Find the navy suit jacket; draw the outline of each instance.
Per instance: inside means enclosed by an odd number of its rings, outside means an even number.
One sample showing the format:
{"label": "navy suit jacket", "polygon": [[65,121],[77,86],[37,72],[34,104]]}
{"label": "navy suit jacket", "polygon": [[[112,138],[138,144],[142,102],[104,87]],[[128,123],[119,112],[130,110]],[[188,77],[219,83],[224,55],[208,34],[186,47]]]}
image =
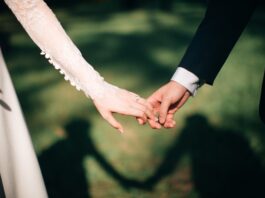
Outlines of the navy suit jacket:
{"label": "navy suit jacket", "polygon": [[[198,28],[192,40],[179,65],[198,76],[201,81],[206,83],[212,85],[217,75],[230,53],[235,44],[246,26],[259,2],[258,0],[209,0],[205,16]],[[263,84],[260,105],[260,115],[265,123],[265,83],[263,79]]]}

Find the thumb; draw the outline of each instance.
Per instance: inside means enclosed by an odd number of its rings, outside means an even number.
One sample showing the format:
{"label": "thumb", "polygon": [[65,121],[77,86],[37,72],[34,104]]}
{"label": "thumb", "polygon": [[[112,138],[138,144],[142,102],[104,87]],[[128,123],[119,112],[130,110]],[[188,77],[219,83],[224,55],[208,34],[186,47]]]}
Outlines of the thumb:
{"label": "thumb", "polygon": [[113,127],[118,130],[122,133],[124,132],[124,130],[121,124],[113,117],[112,113],[107,111],[107,112],[102,113],[102,117]]}
{"label": "thumb", "polygon": [[189,93],[191,92],[187,91],[184,93],[184,95],[181,99],[177,106],[177,109],[180,109],[186,102],[189,98],[191,94]]}
{"label": "thumb", "polygon": [[169,107],[171,103],[169,98],[163,98],[160,108],[159,122],[162,124],[164,124],[164,122],[165,122]]}

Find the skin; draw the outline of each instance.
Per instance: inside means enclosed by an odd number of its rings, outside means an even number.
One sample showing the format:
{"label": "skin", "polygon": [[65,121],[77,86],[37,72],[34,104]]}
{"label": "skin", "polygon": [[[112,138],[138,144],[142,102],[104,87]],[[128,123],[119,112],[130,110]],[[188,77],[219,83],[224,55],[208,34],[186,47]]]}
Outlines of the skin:
{"label": "skin", "polygon": [[[108,94],[108,97],[105,97],[94,100],[94,104],[101,115],[111,126],[118,130],[122,133],[124,132],[124,128],[113,116],[114,113],[118,113],[124,115],[128,115],[136,117],[140,125],[141,124],[145,124],[147,121],[152,129],[160,129],[162,126],[166,128],[171,128],[175,127],[176,123],[174,120],[174,115],[185,103],[191,95],[189,91],[184,87],[178,83],[174,81],[170,81],[156,91],[146,100],[131,92],[121,89],[118,90],[115,94],[113,93]],[[159,119],[156,118],[159,116]]]}
{"label": "skin", "polygon": [[[175,127],[176,123],[174,120],[174,115],[186,102],[189,98],[191,94],[190,93],[187,89],[180,84],[174,81],[171,81],[164,85],[152,94],[147,100],[149,104],[153,107],[155,115],[159,115],[159,120],[156,121],[149,119],[148,120],[150,127],[154,129],[160,129],[161,127],[162,126],[166,128],[171,128]],[[139,124],[145,124],[146,122],[144,119],[140,118],[136,119],[138,120]]]}
{"label": "skin", "polygon": [[146,122],[148,118],[149,120],[154,122],[155,118],[154,114],[153,113],[153,107],[144,99],[133,93],[123,89],[118,88],[116,92],[110,93],[109,92],[108,97],[104,97],[96,99],[93,101],[97,109],[103,118],[113,127],[118,130],[122,133],[124,132],[124,129],[122,125],[113,117],[113,113],[118,113],[123,115],[127,115],[136,117],[139,119],[143,120],[143,122]]}

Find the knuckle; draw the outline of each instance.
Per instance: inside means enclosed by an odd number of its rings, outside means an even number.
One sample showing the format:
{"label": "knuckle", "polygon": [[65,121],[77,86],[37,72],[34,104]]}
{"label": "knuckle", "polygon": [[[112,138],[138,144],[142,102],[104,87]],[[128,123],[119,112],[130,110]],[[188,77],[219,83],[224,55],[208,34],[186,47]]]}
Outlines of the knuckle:
{"label": "knuckle", "polygon": [[163,97],[163,101],[170,101],[171,100],[171,96],[166,95],[166,96]]}

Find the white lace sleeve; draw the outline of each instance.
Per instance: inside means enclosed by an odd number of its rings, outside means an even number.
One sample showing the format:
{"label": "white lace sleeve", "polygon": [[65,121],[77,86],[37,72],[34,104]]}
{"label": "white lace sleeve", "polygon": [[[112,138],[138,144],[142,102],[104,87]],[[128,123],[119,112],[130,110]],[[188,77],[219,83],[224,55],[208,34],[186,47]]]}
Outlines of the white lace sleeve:
{"label": "white lace sleeve", "polygon": [[38,45],[41,50],[41,54],[45,56],[48,60],[60,73],[65,75],[64,79],[70,81],[71,85],[75,86],[78,90],[82,90],[85,94],[93,99],[98,97],[102,97],[106,89],[115,91],[115,87],[105,82],[103,78],[90,66],[82,56],[80,52],[67,35],[56,17],[43,0],[5,0],[6,3],[13,12],[17,18],[34,42]]}

